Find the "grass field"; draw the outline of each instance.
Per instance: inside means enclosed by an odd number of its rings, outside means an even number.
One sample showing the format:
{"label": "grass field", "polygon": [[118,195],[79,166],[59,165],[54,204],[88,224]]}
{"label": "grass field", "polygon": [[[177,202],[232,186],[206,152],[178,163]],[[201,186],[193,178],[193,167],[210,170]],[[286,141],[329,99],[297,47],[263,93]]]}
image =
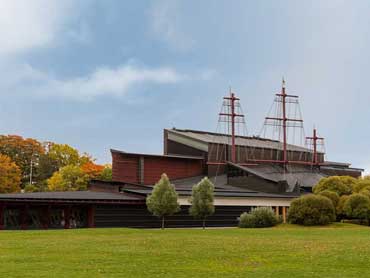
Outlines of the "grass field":
{"label": "grass field", "polygon": [[141,230],[131,229],[96,229],[37,231],[0,231],[0,277],[193,277],[363,277],[370,277],[370,228],[345,224],[336,224],[322,228],[308,228],[286,225],[270,229],[212,229],[203,231],[198,229]]}

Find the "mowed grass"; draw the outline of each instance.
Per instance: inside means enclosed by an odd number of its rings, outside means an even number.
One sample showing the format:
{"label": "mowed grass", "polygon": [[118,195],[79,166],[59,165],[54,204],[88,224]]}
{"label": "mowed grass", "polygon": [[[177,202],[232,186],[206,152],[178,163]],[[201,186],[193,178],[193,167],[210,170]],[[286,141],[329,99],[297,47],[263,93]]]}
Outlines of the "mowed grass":
{"label": "mowed grass", "polygon": [[370,228],[346,224],[336,224],[327,227],[309,228],[287,225],[269,229],[210,229],[205,231],[198,229],[171,229],[163,230],[113,229],[52,230],[48,231],[0,231],[0,277],[193,277],[354,277],[370,277]]}

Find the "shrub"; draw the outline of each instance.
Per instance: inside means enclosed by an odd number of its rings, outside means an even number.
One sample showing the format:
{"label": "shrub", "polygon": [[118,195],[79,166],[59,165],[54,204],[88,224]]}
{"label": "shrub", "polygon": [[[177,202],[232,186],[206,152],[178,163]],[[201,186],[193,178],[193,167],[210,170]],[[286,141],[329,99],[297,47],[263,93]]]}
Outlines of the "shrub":
{"label": "shrub", "polygon": [[289,209],[288,220],[290,223],[304,225],[308,226],[317,225],[326,225],[336,220],[334,207],[332,203],[328,198],[323,196],[310,194],[310,195],[303,196],[297,199],[293,200]]}
{"label": "shrub", "polygon": [[359,180],[358,181],[354,187],[354,192],[358,193],[362,191],[367,189],[368,191],[370,188],[370,179],[368,178],[364,178]]}
{"label": "shrub", "polygon": [[336,210],[337,218],[340,219],[344,218],[346,214],[345,215],[344,207],[346,202],[350,196],[348,195],[344,195],[340,197],[337,205]]}
{"label": "shrub", "polygon": [[321,192],[317,195],[319,195],[323,196],[331,200],[332,203],[335,209],[337,207],[339,200],[339,195],[335,192],[329,190],[325,190]]}
{"label": "shrub", "polygon": [[365,187],[367,188],[362,189],[359,193],[366,196],[370,199],[370,187]]}
{"label": "shrub", "polygon": [[262,208],[258,208],[254,209],[251,213],[243,213],[240,217],[239,223],[239,227],[244,228],[258,228],[271,227],[275,226],[278,222],[278,220],[275,215],[273,211],[269,208],[264,208],[260,207]]}
{"label": "shrub", "polygon": [[327,190],[335,192],[340,196],[345,195],[350,195],[352,192],[354,187],[358,181],[358,180],[352,177],[346,176],[332,176],[330,177],[324,178],[320,180],[318,184],[313,188],[313,193],[317,194],[323,191]]}
{"label": "shrub", "polygon": [[344,207],[344,211],[347,217],[357,219],[365,220],[369,219],[370,213],[370,200],[367,196],[360,194],[352,194],[345,203]]}

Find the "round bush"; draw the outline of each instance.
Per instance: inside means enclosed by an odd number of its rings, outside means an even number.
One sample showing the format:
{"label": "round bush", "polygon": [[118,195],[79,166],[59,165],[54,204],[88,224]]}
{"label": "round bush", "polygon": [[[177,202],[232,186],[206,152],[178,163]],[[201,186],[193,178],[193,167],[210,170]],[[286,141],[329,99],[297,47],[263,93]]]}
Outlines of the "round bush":
{"label": "round bush", "polygon": [[337,207],[339,200],[339,195],[335,192],[329,190],[325,190],[321,192],[317,195],[320,195],[326,197],[331,200],[332,203],[335,209]]}
{"label": "round bush", "polygon": [[345,217],[345,213],[344,208],[346,202],[350,196],[348,195],[344,195],[340,197],[336,208],[336,212],[338,219],[341,219]]}
{"label": "round bush", "polygon": [[239,227],[244,228],[260,228],[271,227],[275,226],[278,222],[278,220],[272,210],[268,208],[256,208],[250,213],[243,213],[240,217],[239,223]]}
{"label": "round bush", "polygon": [[352,194],[345,203],[344,207],[344,211],[347,217],[357,219],[366,220],[364,219],[369,219],[370,213],[370,200],[367,196],[360,194]]}
{"label": "round bush", "polygon": [[370,189],[370,179],[369,177],[365,177],[363,178],[359,178],[357,181],[357,182],[354,187],[353,190],[355,193],[359,193],[363,190],[366,189]]}
{"label": "round bush", "polygon": [[311,194],[309,195],[303,196],[297,199],[293,200],[289,209],[288,217],[288,221],[293,224],[306,225],[304,226],[322,225],[326,225],[336,220],[334,207],[331,201],[326,197]]}

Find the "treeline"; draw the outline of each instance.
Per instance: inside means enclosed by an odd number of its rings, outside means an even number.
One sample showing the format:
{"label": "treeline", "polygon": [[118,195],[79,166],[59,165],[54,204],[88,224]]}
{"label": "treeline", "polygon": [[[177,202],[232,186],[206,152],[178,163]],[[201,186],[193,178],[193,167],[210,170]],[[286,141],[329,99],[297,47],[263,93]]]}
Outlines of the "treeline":
{"label": "treeline", "polygon": [[112,171],[110,165],[99,165],[94,163],[95,160],[87,153],[80,154],[78,150],[66,144],[59,144],[52,142],[41,142],[35,139],[25,138],[15,135],[0,135],[0,193],[10,193],[23,191],[28,192],[56,191],[79,190],[86,190],[90,179],[112,180]]}

